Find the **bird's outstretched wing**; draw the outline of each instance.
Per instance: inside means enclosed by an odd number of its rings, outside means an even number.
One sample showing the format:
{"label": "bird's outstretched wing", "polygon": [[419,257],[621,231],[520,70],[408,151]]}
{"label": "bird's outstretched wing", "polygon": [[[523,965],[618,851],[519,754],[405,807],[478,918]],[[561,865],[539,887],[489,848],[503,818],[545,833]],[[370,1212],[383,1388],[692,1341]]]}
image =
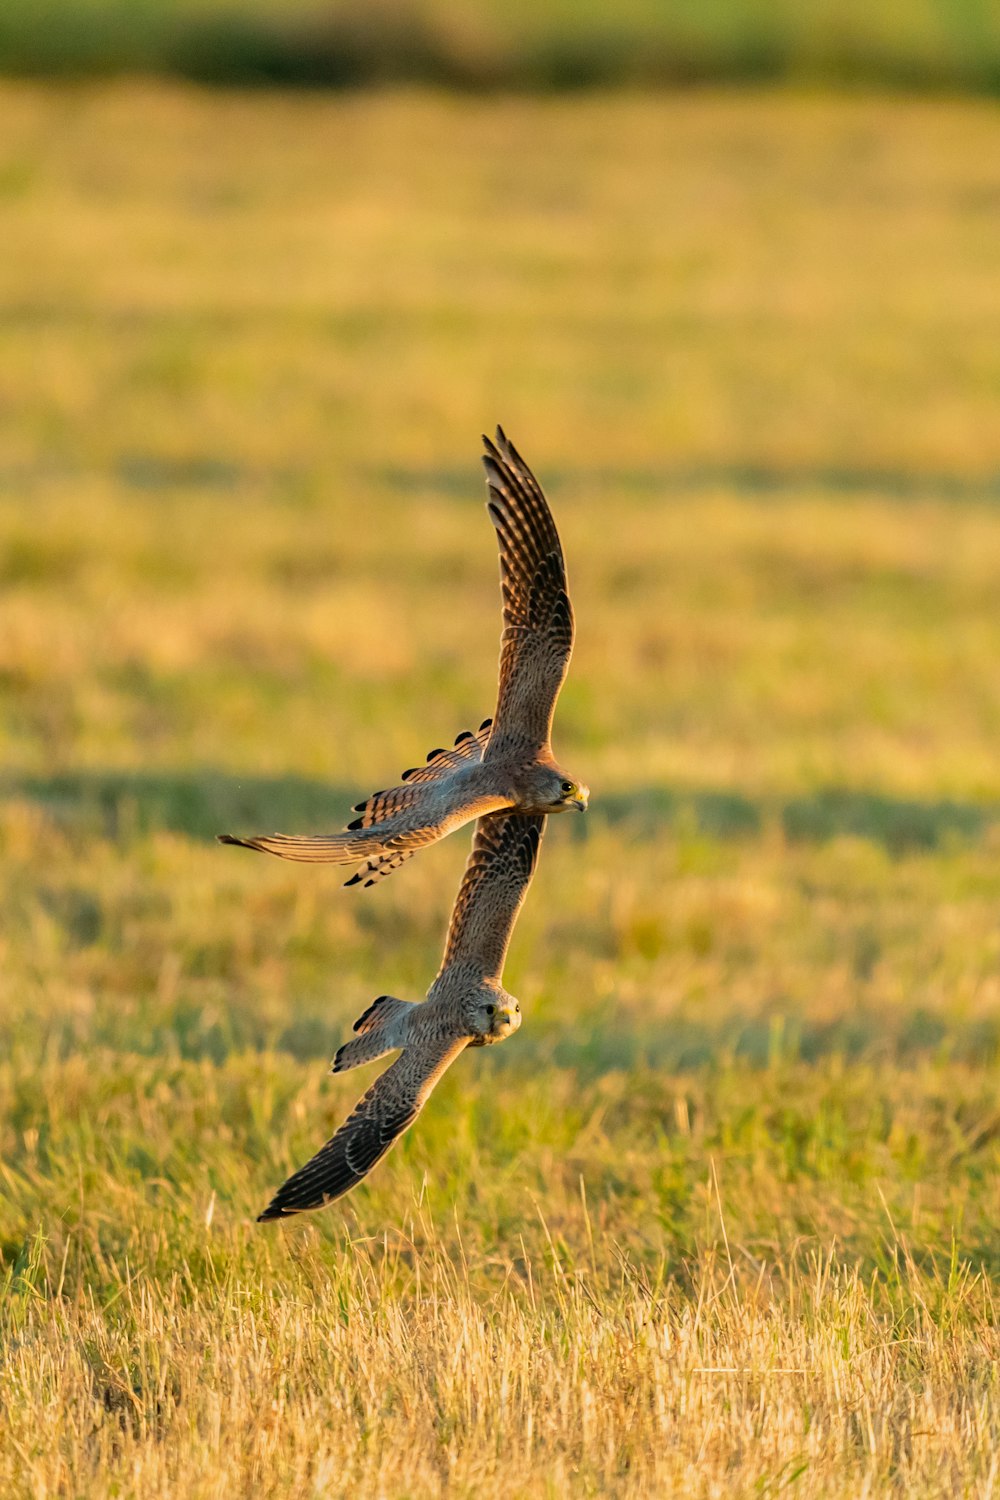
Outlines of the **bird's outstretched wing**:
{"label": "bird's outstretched wing", "polygon": [[546,820],[544,816],[501,812],[478,820],[472,849],[452,913],[441,971],[465,963],[475,968],[482,977],[499,980],[515,921],[533,875]]}
{"label": "bird's outstretched wing", "polygon": [[351,1189],[362,1180],[414,1120],[440,1077],[466,1046],[470,1038],[447,1035],[411,1042],[399,1058],[381,1074],[336,1133],[305,1166],[288,1179],[259,1217],[261,1222],[323,1207]]}
{"label": "bird's outstretched wing", "polygon": [[498,426],[495,443],[484,437],[484,463],[489,491],[488,509],[499,538],[504,629],[502,635],[497,706],[489,755],[507,754],[514,746],[533,756],[548,745],[556,699],[568,669],[574,638],[573,614],[568,594],[565,566],[558,533],[543,491],[517,451]]}
{"label": "bird's outstretched wing", "polygon": [[485,720],[476,733],[466,731],[459,735],[452,748],[432,750],[425,765],[405,771],[399,785],[375,793],[353,810],[361,814],[342,832],[318,836],[277,834],[247,837],[219,834],[220,842],[243,846],[298,862],[346,864],[365,861],[360,870],[346,884],[373,885],[388,875],[420,848],[434,842],[468,821],[510,804],[503,796],[485,796],[464,784],[464,772],[481,761],[490,736],[492,720]]}

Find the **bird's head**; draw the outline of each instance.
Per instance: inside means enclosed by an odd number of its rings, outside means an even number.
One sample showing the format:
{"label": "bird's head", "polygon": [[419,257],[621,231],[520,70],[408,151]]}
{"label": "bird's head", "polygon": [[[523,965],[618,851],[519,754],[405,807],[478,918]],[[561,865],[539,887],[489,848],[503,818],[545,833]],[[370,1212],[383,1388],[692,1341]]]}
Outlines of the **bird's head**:
{"label": "bird's head", "polygon": [[561,777],[560,784],[560,810],[574,810],[582,813],[587,810],[589,802],[589,787],[568,777]]}
{"label": "bird's head", "polygon": [[517,1030],[521,1023],[520,1005],[516,999],[498,987],[491,987],[475,1000],[471,1018],[473,1036],[472,1045],[480,1046],[491,1045],[505,1040]]}
{"label": "bird's head", "polygon": [[525,785],[521,794],[523,803],[528,805],[532,812],[550,814],[571,810],[582,812],[587,810],[590,789],[556,766],[542,765],[532,768],[529,784]]}

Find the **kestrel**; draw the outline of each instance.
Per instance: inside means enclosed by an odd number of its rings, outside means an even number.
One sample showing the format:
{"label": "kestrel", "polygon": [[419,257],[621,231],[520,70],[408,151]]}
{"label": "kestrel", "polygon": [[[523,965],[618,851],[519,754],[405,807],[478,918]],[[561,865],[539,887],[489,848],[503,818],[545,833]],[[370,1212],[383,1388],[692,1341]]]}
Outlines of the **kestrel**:
{"label": "kestrel", "polygon": [[376,1081],[336,1133],[305,1166],[288,1179],[259,1218],[262,1222],[325,1206],[351,1189],[374,1167],[400,1134],[412,1124],[442,1074],[466,1047],[489,1045],[506,1039],[521,1025],[520,1004],[501,985],[501,974],[513,926],[535,868],[545,817],[505,812],[479,819],[469,859],[451,917],[441,969],[421,1004],[382,995],[361,1015],[353,1029],[359,1034],[338,1050],[331,1071],[340,1072],[402,1048],[402,1054]]}
{"label": "kestrel", "polygon": [[451,749],[432,750],[425,765],[404,772],[401,784],[376,793],[354,808],[361,815],[342,832],[319,836],[275,835],[244,838],[223,834],[219,840],[302,862],[364,863],[347,884],[375,885],[416,852],[471,820],[508,809],[533,816],[587,808],[589,789],[560,768],[552,753],[550,735],[556,699],[566,675],[573,646],[574,624],[559,536],[542,488],[500,427],[494,443],[484,437],[489,512],[499,540],[503,619],[497,704],[493,719],[459,735]]}

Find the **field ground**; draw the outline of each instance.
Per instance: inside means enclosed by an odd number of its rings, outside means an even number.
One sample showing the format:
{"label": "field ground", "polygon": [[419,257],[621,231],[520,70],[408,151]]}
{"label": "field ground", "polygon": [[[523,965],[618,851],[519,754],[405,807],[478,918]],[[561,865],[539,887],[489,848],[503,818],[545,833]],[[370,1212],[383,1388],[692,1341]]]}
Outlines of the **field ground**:
{"label": "field ground", "polygon": [[[132,88],[62,93],[6,88],[0,97],[0,574],[3,800],[0,816],[0,1493],[8,1496],[991,1495],[1000,1472],[995,1277],[1000,1268],[1000,422],[1000,122],[986,106],[760,96],[475,103],[419,94],[294,100]],[[214,846],[214,830],[339,824],[351,802],[491,710],[498,613],[496,566],[475,457],[478,431],[501,418],[549,485],[565,538],[579,618],[578,656],[559,711],[558,749],[594,788],[589,817],[552,825],[507,970],[526,1022],[510,1046],[460,1060],[406,1140],[347,1202],[305,1223],[258,1228],[252,1216],[354,1102],[358,1078],[327,1078],[326,1061],[374,993],[421,996],[435,971],[466,836],[424,854],[368,898],[320,872]]]}

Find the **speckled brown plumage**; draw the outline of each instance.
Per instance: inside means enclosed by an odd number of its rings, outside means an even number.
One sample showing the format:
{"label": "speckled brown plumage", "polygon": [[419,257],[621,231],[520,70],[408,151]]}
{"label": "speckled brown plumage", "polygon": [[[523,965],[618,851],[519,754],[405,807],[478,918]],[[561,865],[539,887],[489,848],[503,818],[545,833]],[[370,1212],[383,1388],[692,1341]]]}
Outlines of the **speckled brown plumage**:
{"label": "speckled brown plumage", "polygon": [[221,840],[302,862],[347,864],[364,861],[348,884],[375,885],[421,848],[470,821],[506,809],[539,814],[587,808],[587,789],[558,768],[549,741],[555,703],[570,662],[574,627],[563,556],[556,527],[543,492],[516,449],[498,427],[495,442],[484,438],[489,513],[499,540],[503,622],[497,706],[493,721],[487,719],[476,733],[463,732],[451,749],[434,750],[425,765],[404,772],[399,784],[374,794],[354,809],[361,815],[341,832],[317,836],[271,834],[246,838],[220,834]]}
{"label": "speckled brown plumage", "polygon": [[484,437],[484,461],[489,491],[488,509],[499,539],[504,628],[502,636],[497,706],[487,756],[498,761],[551,757],[550,736],[556,700],[568,669],[574,638],[574,621],[560,540],[547,501],[534,476],[499,428],[496,446]]}
{"label": "speckled brown plumage", "polygon": [[416,1117],[441,1075],[466,1047],[492,1044],[513,1033],[520,1024],[520,1007],[499,982],[514,923],[535,868],[545,817],[504,812],[480,819],[450,922],[442,966],[423,1003],[417,1004],[381,995],[355,1023],[356,1036],[339,1049],[332,1070],[339,1072],[401,1049],[401,1056],[378,1078],[334,1135],[305,1166],[286,1181],[260,1218],[270,1220],[325,1206],[358,1184]]}

